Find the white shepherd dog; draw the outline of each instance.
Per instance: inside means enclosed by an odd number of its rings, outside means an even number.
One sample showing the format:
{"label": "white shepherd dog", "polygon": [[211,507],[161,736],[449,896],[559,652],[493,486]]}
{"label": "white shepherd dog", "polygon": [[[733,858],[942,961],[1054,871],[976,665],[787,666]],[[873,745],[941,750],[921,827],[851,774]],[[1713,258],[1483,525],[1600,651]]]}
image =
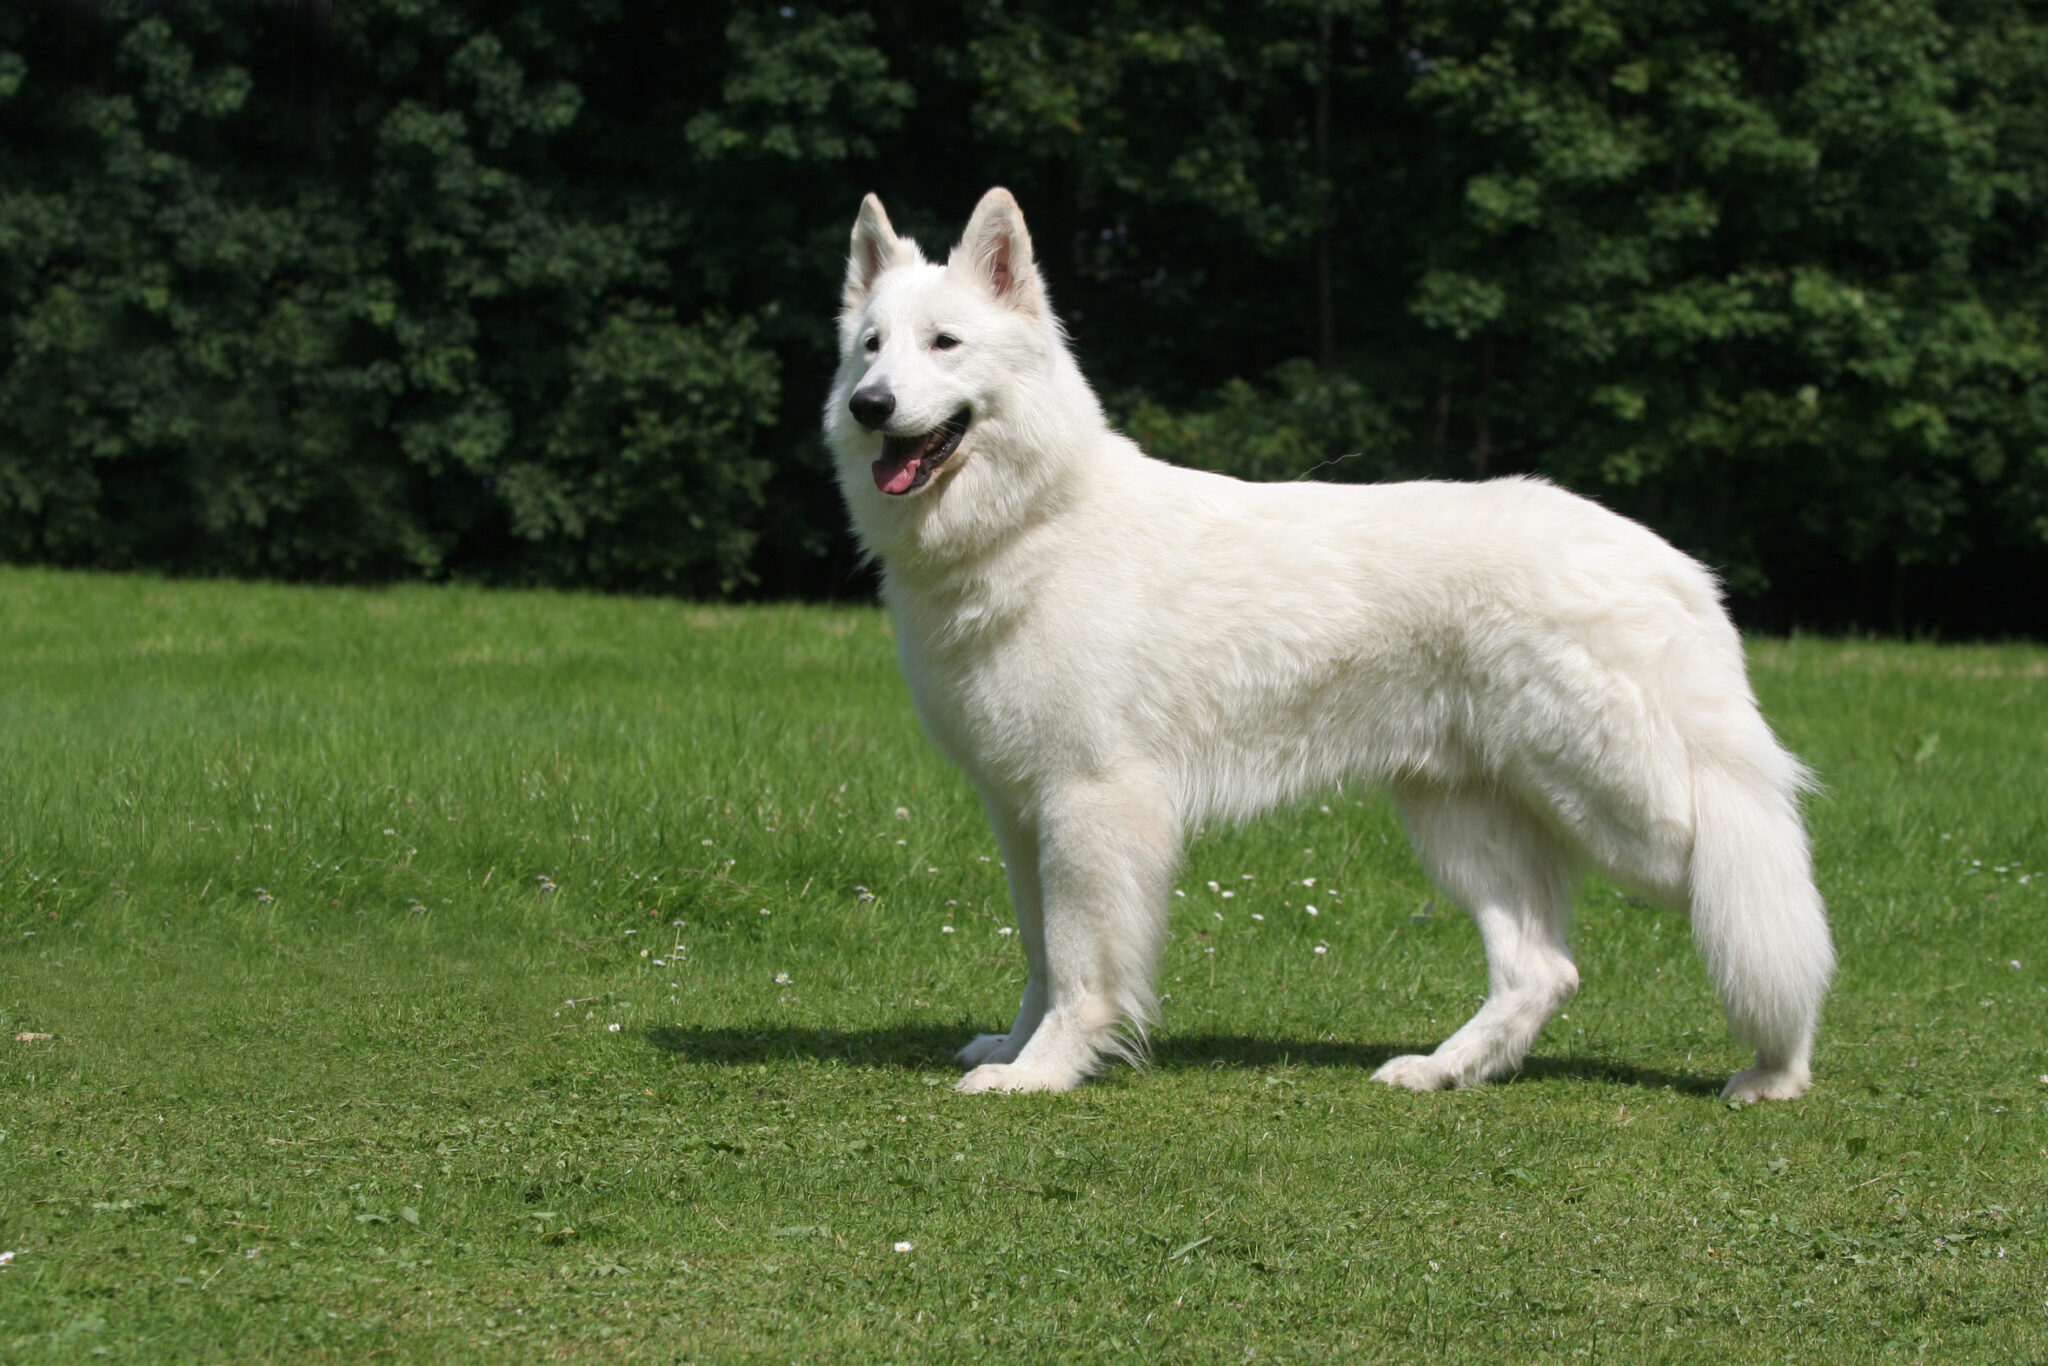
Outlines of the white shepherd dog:
{"label": "white shepherd dog", "polygon": [[1482,1008],[1431,1054],[1391,1058],[1374,1077],[1417,1090],[1468,1086],[1512,1073],[1579,981],[1566,939],[1573,874],[1588,862],[1659,905],[1686,912],[1733,1029],[1757,1054],[1722,1094],[1741,1100],[1793,1098],[1809,1088],[1811,1047],[1834,959],[1797,800],[1808,777],[1759,716],[1740,644],[1709,572],[1643,527],[1545,483],[1253,484],[1156,462],[1109,426],[1051,311],[1020,210],[1007,190],[989,190],[945,264],[929,263],[868,196],[855,222],[839,326],[841,359],[824,418],[855,532],[880,565],[905,672],[924,727],[980,791],[1005,862],[1030,975],[1013,1026],[964,1046],[962,1092],[1072,1089],[1154,1016],[1154,971],[1185,831],[1207,820],[1241,818],[1350,778],[1385,783],[1430,874],[1478,922],[1490,985]]}

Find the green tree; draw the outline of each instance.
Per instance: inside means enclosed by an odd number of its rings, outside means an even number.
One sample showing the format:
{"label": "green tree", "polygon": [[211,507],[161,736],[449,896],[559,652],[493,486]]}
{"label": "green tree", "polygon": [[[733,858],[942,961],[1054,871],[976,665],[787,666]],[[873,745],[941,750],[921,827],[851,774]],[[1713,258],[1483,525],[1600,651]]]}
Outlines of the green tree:
{"label": "green tree", "polygon": [[[744,581],[767,473],[762,451],[781,396],[779,357],[756,342],[759,317],[723,311],[714,282],[689,277],[689,216],[657,182],[600,159],[637,110],[593,107],[575,78],[583,49],[621,42],[617,6],[424,7],[377,0],[340,11],[331,32],[307,31],[285,6],[10,10],[2,24],[0,239],[8,345],[0,389],[0,541],[7,554],[68,562],[320,576],[455,572],[538,581],[719,591]],[[327,65],[326,87],[374,92],[327,114],[325,93],[264,88],[264,77]]]}
{"label": "green tree", "polygon": [[[2048,546],[2042,218],[2048,29],[2020,4],[1494,3],[1240,5],[1024,4],[991,10],[974,48],[985,75],[978,120],[993,142],[1049,145],[1082,221],[1071,304],[1149,325],[1102,341],[1129,424],[1192,462],[1268,475],[1319,468],[1319,478],[1540,471],[1644,518],[1720,565],[1738,590],[1760,589],[1783,546],[1824,546],[1853,560],[1950,561],[1991,545]],[[1354,394],[1344,405],[1303,404],[1313,392]],[[1307,359],[1331,378],[1304,384]]]}
{"label": "green tree", "polygon": [[0,556],[315,578],[421,574],[701,593],[861,592],[815,414],[827,382],[847,225],[863,192],[882,192],[898,225],[942,252],[989,183],[1017,190],[1083,362],[1131,431],[1171,459],[1260,478],[1544,473],[1652,523],[1754,593],[1805,561],[1875,567],[2006,563],[2048,570],[2048,20],[2019,0],[1507,0],[1010,0],[943,5],[364,0],[331,9],[267,0],[241,7],[31,3],[0,9]]}

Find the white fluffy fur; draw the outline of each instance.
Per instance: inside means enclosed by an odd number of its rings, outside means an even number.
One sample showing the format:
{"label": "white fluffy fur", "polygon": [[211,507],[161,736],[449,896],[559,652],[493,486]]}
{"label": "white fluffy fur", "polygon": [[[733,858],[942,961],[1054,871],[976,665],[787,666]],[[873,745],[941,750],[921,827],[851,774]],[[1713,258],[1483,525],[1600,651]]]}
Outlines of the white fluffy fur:
{"label": "white fluffy fur", "polygon": [[[963,1092],[1073,1088],[1153,1016],[1155,963],[1185,831],[1204,821],[1241,818],[1347,779],[1387,784],[1429,872],[1477,921],[1488,954],[1489,992],[1478,1013],[1431,1054],[1392,1058],[1375,1077],[1416,1090],[1466,1086],[1511,1073],[1579,981],[1565,938],[1573,874],[1589,862],[1660,906],[1686,910],[1735,1032],[1758,1053],[1723,1093],[1738,1099],[1790,1098],[1807,1090],[1815,1026],[1835,961],[1797,804],[1806,774],[1770,733],[1749,690],[1741,645],[1708,571],[1642,527],[1538,480],[1369,486],[1249,483],[1153,461],[1108,426],[1050,311],[1017,204],[1000,188],[984,197],[947,265],[928,263],[869,196],[856,222],[840,326],[841,360],[824,419],[857,535],[881,566],[915,707],[932,737],[981,792],[1006,864],[1030,975],[1013,1027],[962,1048]],[[931,431],[963,406],[974,415],[958,451],[925,486],[905,496],[881,493],[870,470],[884,437]],[[898,404],[880,431],[865,431],[848,409],[855,388],[880,383]]]}

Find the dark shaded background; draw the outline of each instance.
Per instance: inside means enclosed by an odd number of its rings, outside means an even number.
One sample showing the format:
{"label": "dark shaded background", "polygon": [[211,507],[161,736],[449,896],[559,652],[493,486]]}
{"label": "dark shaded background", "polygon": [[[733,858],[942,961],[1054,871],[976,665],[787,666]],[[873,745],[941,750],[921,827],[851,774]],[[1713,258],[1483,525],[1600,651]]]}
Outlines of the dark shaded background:
{"label": "dark shaded background", "polygon": [[865,595],[816,430],[847,231],[862,193],[881,192],[899,228],[943,249],[988,184],[1017,192],[1082,360],[1119,422],[1161,456],[1249,477],[1371,479],[1540,472],[1649,523],[1723,572],[1746,625],[2048,637],[2048,21],[2024,3],[1270,3],[659,4],[652,1],[40,4],[0,9],[0,556],[22,562],[351,581],[422,577],[748,597]]}

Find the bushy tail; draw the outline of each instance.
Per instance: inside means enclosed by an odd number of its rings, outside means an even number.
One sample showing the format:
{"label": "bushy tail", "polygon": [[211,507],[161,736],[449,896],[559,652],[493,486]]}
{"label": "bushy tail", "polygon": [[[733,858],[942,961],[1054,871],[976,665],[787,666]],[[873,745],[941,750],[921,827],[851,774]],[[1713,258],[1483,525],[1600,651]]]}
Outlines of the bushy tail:
{"label": "bushy tail", "polygon": [[1733,1034],[1757,1049],[1759,1071],[1792,1074],[1803,1090],[1819,1013],[1836,963],[1829,928],[1813,878],[1810,851],[1798,804],[1799,792],[1811,784],[1803,768],[1766,733],[1740,762],[1718,755],[1695,762],[1693,781],[1695,824],[1690,888],[1693,936],[1721,996]]}

